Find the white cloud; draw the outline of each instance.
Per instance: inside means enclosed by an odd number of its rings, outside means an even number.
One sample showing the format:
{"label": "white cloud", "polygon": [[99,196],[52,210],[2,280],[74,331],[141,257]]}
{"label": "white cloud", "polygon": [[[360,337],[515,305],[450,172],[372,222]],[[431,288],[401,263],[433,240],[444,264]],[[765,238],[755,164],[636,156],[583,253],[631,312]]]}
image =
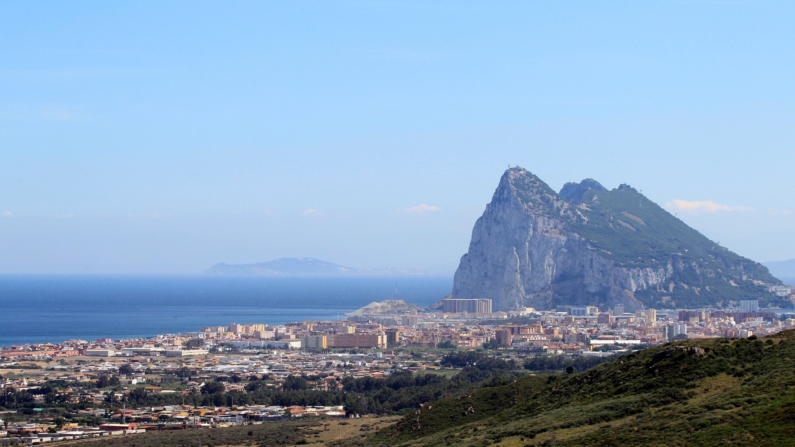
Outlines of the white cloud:
{"label": "white cloud", "polygon": [[8,218],[13,217],[13,213],[9,211],[6,211],[2,213],[2,216]]}
{"label": "white cloud", "polygon": [[319,217],[323,214],[321,212],[315,209],[311,208],[304,210],[301,214],[301,216],[306,217]]}
{"label": "white cloud", "polygon": [[670,210],[674,210],[686,212],[707,212],[711,213],[720,212],[746,212],[755,211],[755,208],[744,206],[736,206],[721,204],[710,201],[694,201],[678,200],[678,199],[667,203],[664,207]]}
{"label": "white cloud", "polygon": [[397,210],[404,214],[413,215],[417,215],[440,211],[441,208],[431,205],[424,204],[420,204],[413,207]]}

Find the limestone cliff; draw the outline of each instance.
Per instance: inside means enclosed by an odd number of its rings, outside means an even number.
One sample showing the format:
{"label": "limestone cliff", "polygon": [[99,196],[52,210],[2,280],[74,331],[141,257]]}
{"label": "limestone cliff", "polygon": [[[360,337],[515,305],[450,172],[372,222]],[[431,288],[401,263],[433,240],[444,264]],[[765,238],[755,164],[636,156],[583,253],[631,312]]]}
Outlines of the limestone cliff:
{"label": "limestone cliff", "polygon": [[767,286],[780,283],[762,265],[735,254],[711,241],[670,214],[627,185],[609,191],[593,179],[564,186],[559,195],[536,176],[517,166],[505,172],[493,197],[474,227],[468,253],[463,256],[455,275],[453,296],[459,298],[492,297],[495,310],[508,310],[523,306],[548,309],[562,304],[612,306],[621,303],[629,310],[641,307],[693,307],[707,305],[729,305],[731,301],[751,297],[767,301],[774,299],[767,291]]}

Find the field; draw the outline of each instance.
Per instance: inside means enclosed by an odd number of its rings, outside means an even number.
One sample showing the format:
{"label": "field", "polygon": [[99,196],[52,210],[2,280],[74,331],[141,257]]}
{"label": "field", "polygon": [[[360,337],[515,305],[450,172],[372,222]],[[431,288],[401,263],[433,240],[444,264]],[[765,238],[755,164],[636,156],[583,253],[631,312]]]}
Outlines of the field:
{"label": "field", "polygon": [[252,446],[269,447],[301,445],[322,446],[331,441],[344,442],[352,438],[360,438],[396,422],[400,417],[370,417],[347,419],[311,419],[298,421],[268,422],[260,424],[202,430],[173,430],[135,435],[115,436],[111,439],[91,440],[62,443],[56,444],[64,446],[109,447],[155,447],[159,446],[180,447],[248,447]]}

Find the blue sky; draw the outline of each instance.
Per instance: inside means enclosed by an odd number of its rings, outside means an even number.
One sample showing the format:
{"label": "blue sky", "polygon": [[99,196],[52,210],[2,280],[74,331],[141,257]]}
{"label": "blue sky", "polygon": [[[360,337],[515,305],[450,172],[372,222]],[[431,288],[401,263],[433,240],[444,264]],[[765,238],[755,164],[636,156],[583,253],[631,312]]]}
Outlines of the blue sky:
{"label": "blue sky", "polygon": [[217,262],[247,263],[287,256],[309,256],[356,267],[414,267],[453,270],[468,245],[472,227],[508,165],[524,166],[558,190],[565,182],[591,177],[611,188],[627,182],[699,230],[737,252],[760,262],[795,258],[795,83],[795,6],[791,2],[743,1],[587,2],[284,2],[2,2],[0,11],[0,273],[196,273]]}

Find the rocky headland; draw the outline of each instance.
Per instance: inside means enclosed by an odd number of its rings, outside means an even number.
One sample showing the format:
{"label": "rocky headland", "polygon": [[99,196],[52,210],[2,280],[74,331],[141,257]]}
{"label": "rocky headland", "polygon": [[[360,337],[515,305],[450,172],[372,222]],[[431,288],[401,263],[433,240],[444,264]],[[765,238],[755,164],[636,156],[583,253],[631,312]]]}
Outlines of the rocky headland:
{"label": "rocky headland", "polygon": [[622,303],[628,311],[644,307],[668,308],[679,307],[728,306],[741,299],[754,298],[765,304],[779,304],[768,288],[781,283],[763,265],[738,255],[705,237],[628,185],[609,190],[593,179],[566,184],[558,194],[536,176],[522,168],[516,167],[506,171],[485,211],[475,224],[468,252],[462,258],[455,274],[453,296],[457,298],[492,298],[494,310],[510,310],[525,306],[546,310],[561,305],[596,305],[608,308]]}

